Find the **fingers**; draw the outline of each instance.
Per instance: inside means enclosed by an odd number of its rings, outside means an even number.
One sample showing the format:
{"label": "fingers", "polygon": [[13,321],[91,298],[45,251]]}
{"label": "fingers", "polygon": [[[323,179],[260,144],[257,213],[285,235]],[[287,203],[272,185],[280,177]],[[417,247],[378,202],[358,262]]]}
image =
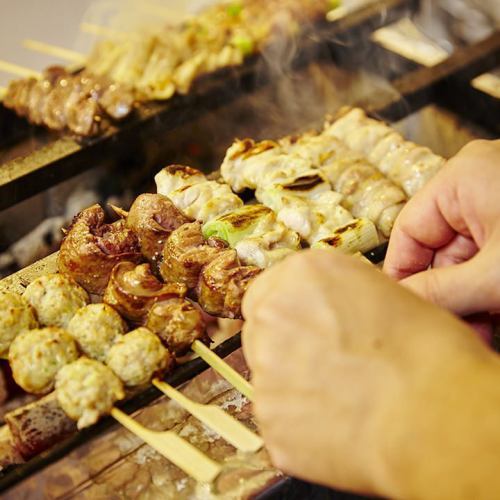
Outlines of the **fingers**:
{"label": "fingers", "polygon": [[432,265],[435,268],[452,266],[467,261],[476,255],[479,249],[473,239],[460,235],[456,235],[454,239],[447,245],[437,251],[434,256]]}
{"label": "fingers", "polygon": [[495,309],[498,294],[493,294],[488,282],[488,274],[484,272],[484,259],[477,257],[457,265],[430,269],[413,275],[402,280],[401,284],[409,288],[414,292],[429,301],[451,311],[460,316],[465,316],[476,313]]}
{"label": "fingers", "polygon": [[[399,216],[393,229],[389,243],[389,247],[384,265],[384,271],[390,276],[398,280],[425,270],[432,262],[435,250],[449,244],[456,235],[455,229],[451,226],[442,210],[442,205],[449,206],[449,200],[444,204],[440,201],[440,197],[448,198],[453,195],[448,195],[440,189],[441,183],[436,177],[425,189],[410,200]],[[444,188],[449,191],[450,186]]]}

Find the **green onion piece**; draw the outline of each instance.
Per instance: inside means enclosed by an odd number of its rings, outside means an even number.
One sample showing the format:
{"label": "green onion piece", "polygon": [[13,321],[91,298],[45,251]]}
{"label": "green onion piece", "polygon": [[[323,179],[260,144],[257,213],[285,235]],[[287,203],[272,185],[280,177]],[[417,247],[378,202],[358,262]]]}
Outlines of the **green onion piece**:
{"label": "green onion piece", "polygon": [[333,10],[341,6],[342,2],[342,0],[327,0],[329,10]]}
{"label": "green onion piece", "polygon": [[227,12],[229,16],[235,17],[239,16],[243,9],[243,6],[239,3],[232,3],[234,4],[230,4],[227,8]]}
{"label": "green onion piece", "polygon": [[202,229],[204,238],[215,237],[220,238],[228,243],[231,248],[234,248],[237,243],[242,240],[255,234],[256,230],[259,234],[259,226],[265,223],[268,219],[274,220],[274,214],[270,209],[261,205],[247,205],[205,223]]}
{"label": "green onion piece", "polygon": [[253,40],[248,37],[242,36],[235,36],[232,41],[233,46],[240,50],[243,55],[248,55],[253,53],[255,49],[255,45]]}

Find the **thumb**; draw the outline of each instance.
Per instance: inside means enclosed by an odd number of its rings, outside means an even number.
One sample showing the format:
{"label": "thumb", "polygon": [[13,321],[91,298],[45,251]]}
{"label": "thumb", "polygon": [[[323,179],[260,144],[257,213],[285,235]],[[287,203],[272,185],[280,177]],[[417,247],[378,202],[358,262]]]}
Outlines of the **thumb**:
{"label": "thumb", "polygon": [[430,269],[413,275],[400,281],[400,283],[425,299],[451,311],[460,316],[483,312],[491,312],[499,309],[498,294],[495,287],[491,286],[492,274],[484,269],[479,255],[465,262],[451,266]]}

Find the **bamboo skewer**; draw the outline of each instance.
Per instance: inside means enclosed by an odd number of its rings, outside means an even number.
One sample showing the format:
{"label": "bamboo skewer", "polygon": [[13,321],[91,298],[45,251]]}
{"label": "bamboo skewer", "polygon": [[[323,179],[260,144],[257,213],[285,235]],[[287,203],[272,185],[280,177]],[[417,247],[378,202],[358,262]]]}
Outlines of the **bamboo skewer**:
{"label": "bamboo skewer", "polygon": [[240,392],[247,397],[250,401],[254,401],[254,390],[252,385],[222,359],[203,343],[197,340],[192,344],[191,349],[197,354],[218,373],[224,378]]}
{"label": "bamboo skewer", "polygon": [[118,422],[149,445],[195,480],[201,483],[210,483],[214,481],[220,473],[222,469],[221,465],[208,457],[188,442],[171,431],[158,432],[147,429],[119,409],[113,408],[110,415],[118,421]]}
{"label": "bamboo skewer", "polygon": [[157,379],[154,379],[152,384],[171,399],[175,401],[196,418],[202,422],[239,450],[245,452],[256,452],[263,447],[263,442],[261,438],[236,419],[215,405],[206,405],[194,402],[168,384]]}
{"label": "bamboo skewer", "polygon": [[99,25],[92,23],[82,22],[80,25],[80,30],[84,33],[91,34],[103,37],[111,38],[116,37],[128,37],[133,35],[131,34],[120,31],[107,27]]}
{"label": "bamboo skewer", "polygon": [[31,39],[25,39],[23,42],[23,46],[28,49],[41,53],[65,60],[76,63],[83,63],[86,59],[84,55],[78,52],[65,48]]}
{"label": "bamboo skewer", "polygon": [[41,73],[38,72],[29,68],[6,61],[0,60],[0,71],[4,71],[4,72],[27,78],[27,77],[31,77],[40,78]]}

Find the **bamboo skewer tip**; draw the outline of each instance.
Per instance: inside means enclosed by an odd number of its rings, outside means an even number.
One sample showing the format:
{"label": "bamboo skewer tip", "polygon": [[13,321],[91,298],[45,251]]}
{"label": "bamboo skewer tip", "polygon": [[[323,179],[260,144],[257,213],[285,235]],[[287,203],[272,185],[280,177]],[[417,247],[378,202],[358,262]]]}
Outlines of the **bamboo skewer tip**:
{"label": "bamboo skewer tip", "polygon": [[218,373],[230,383],[240,392],[252,402],[254,399],[254,391],[252,385],[215,353],[204,344],[197,339],[192,345],[192,350],[199,356]]}
{"label": "bamboo skewer tip", "polygon": [[263,447],[264,443],[260,437],[245,426],[238,420],[217,406],[213,405],[206,405],[192,401],[180,392],[168,384],[157,379],[152,382],[160,391],[183,407],[195,417],[208,427],[215,431],[223,438],[235,447],[241,451],[250,453],[259,451]]}
{"label": "bamboo skewer tip", "polygon": [[212,483],[218,476],[221,472],[222,466],[208,457],[195,447],[172,431],[163,431],[165,432],[152,431],[144,427],[129,416],[117,408],[113,408],[110,415],[127,429],[146,443],[198,482],[203,483]]}

